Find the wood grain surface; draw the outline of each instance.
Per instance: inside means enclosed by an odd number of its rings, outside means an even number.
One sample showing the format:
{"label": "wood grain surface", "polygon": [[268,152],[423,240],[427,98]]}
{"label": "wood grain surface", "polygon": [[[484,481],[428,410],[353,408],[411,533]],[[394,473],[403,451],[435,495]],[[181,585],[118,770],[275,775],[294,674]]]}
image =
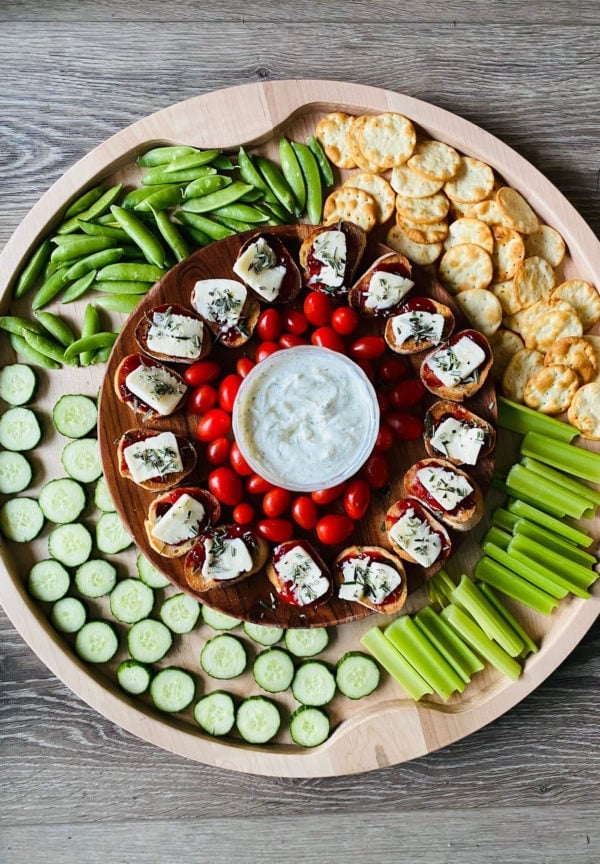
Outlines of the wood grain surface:
{"label": "wood grain surface", "polygon": [[[54,678],[1,617],[1,774],[0,861],[20,864],[38,853],[57,861],[122,862],[171,861],[173,847],[190,849],[189,858],[281,860],[281,837],[288,852],[311,862],[342,858],[331,831],[344,838],[344,852],[367,862],[409,857],[413,862],[563,862],[595,862],[599,859],[598,816],[600,795],[598,734],[600,679],[598,626],[594,627],[557,671],[513,711],[463,741],[419,760],[358,776],[328,780],[283,780],[245,776],[192,763],[145,743],[100,717]],[[600,227],[598,141],[600,130],[600,56],[596,50],[600,12],[597,3],[370,3],[264,2],[255,10],[240,2],[219,7],[203,2],[9,2],[0,9],[3,84],[0,94],[2,140],[3,206],[0,211],[0,241],[4,243],[42,193],[74,162],[114,132],[157,109],[213,89],[269,78],[317,77],[356,81],[406,93],[454,111],[499,136],[538,167],[571,201],[598,234]]]}

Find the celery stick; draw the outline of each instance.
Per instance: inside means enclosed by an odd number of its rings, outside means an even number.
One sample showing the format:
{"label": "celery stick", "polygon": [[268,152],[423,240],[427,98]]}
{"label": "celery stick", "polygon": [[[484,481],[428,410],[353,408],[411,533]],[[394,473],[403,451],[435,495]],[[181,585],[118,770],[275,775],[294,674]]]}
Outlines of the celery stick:
{"label": "celery stick", "polygon": [[570,586],[566,586],[558,580],[541,565],[537,567],[537,562],[533,561],[523,563],[520,559],[492,543],[485,542],[482,547],[485,554],[495,561],[557,600],[562,599],[569,593]]}
{"label": "celery stick", "polygon": [[470,615],[483,630],[487,636],[498,644],[512,657],[518,656],[524,649],[524,642],[506,622],[506,621],[490,603],[473,582],[465,575],[452,593],[452,601]]}
{"label": "celery stick", "polygon": [[460,609],[453,604],[443,609],[442,616],[459,634],[465,640],[492,665],[508,677],[515,680],[521,675],[521,665],[506,653],[501,647],[490,640],[482,629]]}
{"label": "celery stick", "polygon": [[600,454],[571,444],[556,440],[548,439],[534,432],[529,432],[525,437],[521,445],[521,451],[522,455],[531,457],[573,476],[596,483],[600,483]]}
{"label": "celery stick", "polygon": [[537,653],[538,647],[531,637],[517,620],[501,601],[492,588],[484,583],[478,583],[479,589],[513,629],[522,638],[524,645],[524,649],[520,657],[524,657],[531,653]]}
{"label": "celery stick", "polygon": [[482,542],[490,542],[498,546],[503,549],[507,549],[512,535],[496,527],[492,526],[485,534]]}
{"label": "celery stick", "polygon": [[511,597],[543,614],[549,615],[558,604],[558,600],[530,583],[496,561],[485,555],[479,560],[474,572],[476,578],[498,590],[507,596]]}
{"label": "celery stick", "polygon": [[579,583],[576,578],[568,578],[547,567],[537,560],[519,550],[513,548],[510,553],[510,560],[514,562],[511,568],[517,572],[525,578],[528,578],[528,572],[533,571],[539,579],[543,578],[555,584],[557,588],[548,592],[555,596],[558,590],[570,592],[584,599],[588,599],[590,595],[586,588],[587,586]]}
{"label": "celery stick", "polygon": [[471,676],[485,667],[482,661],[446,622],[430,607],[423,607],[414,618],[415,623],[438,649],[446,657],[457,673],[467,684],[470,680]]}
{"label": "celery stick", "polygon": [[554,518],[536,507],[519,500],[515,500],[508,504],[508,510],[515,515],[521,516],[553,532],[564,539],[573,542],[579,546],[588,547],[592,544],[593,538],[585,531],[565,521]]}
{"label": "celery stick", "polygon": [[550,417],[528,407],[500,396],[497,401],[498,405],[498,421],[499,425],[510,430],[523,434],[534,431],[568,443],[578,434],[578,430],[571,425]]}
{"label": "celery stick", "polygon": [[398,618],[385,628],[384,635],[406,659],[433,688],[445,702],[455,692],[464,690],[465,684],[445,658],[423,634],[407,614]]}
{"label": "celery stick", "polygon": [[522,465],[536,474],[554,482],[571,492],[589,501],[590,505],[595,506],[600,506],[600,492],[573,478],[568,476],[563,472],[542,463],[530,457],[526,456],[521,459]]}
{"label": "celery stick", "polygon": [[506,485],[515,497],[520,497],[524,493],[529,499],[537,498],[542,508],[555,514],[563,516],[567,515],[576,518],[581,518],[588,505],[586,501],[572,494],[554,482],[541,477],[519,464],[514,464],[508,473],[506,479]]}
{"label": "celery stick", "polygon": [[[517,493],[514,489],[509,487],[506,483],[501,481],[494,475],[491,486],[498,491],[503,492],[511,499],[515,498],[526,503],[531,506],[540,506],[539,495],[527,494],[523,491]],[[554,508],[552,504],[545,503],[544,506],[547,513],[555,517],[563,518],[565,514],[562,507]],[[508,509],[511,509],[509,505]]]}
{"label": "celery stick", "polygon": [[542,564],[552,568],[555,576],[559,576],[578,586],[588,587],[598,578],[598,574],[590,568],[575,563],[562,555],[531,539],[522,535],[515,535],[509,545],[509,554],[517,551]]}
{"label": "celery stick", "polygon": [[517,519],[513,533],[517,535],[521,534],[528,537],[557,552],[567,558],[585,567],[589,567],[594,566],[597,562],[597,558],[592,554],[557,536],[551,532],[521,517]]}
{"label": "celery stick", "polygon": [[492,525],[501,529],[507,532],[512,533],[514,527],[517,522],[519,517],[504,508],[497,508],[492,515]]}
{"label": "celery stick", "polygon": [[386,638],[378,627],[373,627],[363,635],[360,641],[382,666],[408,693],[416,702],[426,694],[431,694],[433,690],[420,674],[415,670]]}

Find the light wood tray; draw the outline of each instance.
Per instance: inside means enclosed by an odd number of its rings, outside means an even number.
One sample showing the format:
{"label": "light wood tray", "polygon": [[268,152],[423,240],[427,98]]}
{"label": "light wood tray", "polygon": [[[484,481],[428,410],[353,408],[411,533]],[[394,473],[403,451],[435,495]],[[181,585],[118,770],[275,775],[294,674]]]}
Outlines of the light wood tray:
{"label": "light wood tray", "polygon": [[[298,749],[286,735],[266,747],[251,747],[240,741],[211,739],[201,734],[188,712],[179,716],[160,715],[145,700],[129,698],[115,685],[114,670],[124,651],[108,666],[97,670],[79,661],[65,638],[54,632],[47,620],[47,609],[28,598],[24,585],[31,563],[47,556],[47,531],[26,548],[3,542],[0,551],[5,571],[0,582],[0,600],[17,629],[46,665],[80,697],[120,726],[150,742],[188,758],[224,768],[263,775],[308,777],[350,774],[396,764],[436,750],[475,731],[504,713],[539,685],[573,649],[600,613],[600,589],[589,601],[567,598],[549,619],[518,606],[518,618],[541,643],[541,651],[527,660],[522,678],[512,683],[489,668],[476,676],[463,694],[444,703],[433,697],[414,704],[389,677],[372,696],[354,703],[339,694],[328,708],[335,731],[327,742],[314,750]],[[280,133],[303,141],[323,112],[345,110],[355,114],[391,110],[406,114],[426,132],[492,165],[509,184],[522,191],[543,220],[557,228],[566,239],[570,255],[563,267],[564,278],[578,276],[600,285],[600,246],[593,233],[566,199],[533,167],[500,141],[468,122],[438,108],[403,95],[359,85],[311,80],[268,82],[219,91],[174,105],[143,119],[104,142],[69,170],[30,211],[0,255],[0,294],[4,311],[9,305],[12,282],[30,250],[58,219],[65,206],[93,182],[138,182],[141,176],[133,164],[139,153],[158,143],[188,143],[203,147],[237,148],[241,143],[274,154]],[[36,495],[44,481],[63,473],[58,459],[66,441],[53,430],[49,412],[62,393],[97,394],[105,368],[66,369],[44,375],[34,407],[41,417],[45,433],[42,446],[34,452],[34,484],[26,494]],[[385,618],[373,616],[335,628],[325,658],[334,661],[346,651],[359,648],[360,635]],[[214,633],[204,625],[179,640],[168,656],[168,664],[186,666],[199,677],[198,655],[204,640]],[[452,573],[470,572],[480,553],[478,541],[487,526],[483,521],[448,567]],[[259,692],[249,673],[227,684],[231,691],[242,697]],[[514,452],[515,438],[501,434],[498,452],[500,462]],[[117,557],[122,576],[133,570],[135,557],[133,551]],[[84,301],[60,309],[79,326]],[[426,602],[420,590],[409,599],[409,611]],[[14,359],[4,339],[0,349],[1,363]],[[106,611],[106,599],[92,603],[96,616]],[[27,312],[28,300],[10,307],[18,314]],[[487,513],[501,500],[489,493]],[[285,699],[277,699],[285,713],[295,706]],[[115,315],[111,324],[123,323]]]}

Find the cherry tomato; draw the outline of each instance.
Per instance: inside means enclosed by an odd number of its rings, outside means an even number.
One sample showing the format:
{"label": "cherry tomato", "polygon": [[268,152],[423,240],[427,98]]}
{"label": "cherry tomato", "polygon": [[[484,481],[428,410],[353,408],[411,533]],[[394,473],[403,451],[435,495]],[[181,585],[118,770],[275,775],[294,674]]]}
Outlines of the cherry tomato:
{"label": "cherry tomato", "polygon": [[345,306],[339,308],[334,311],[331,317],[331,326],[339,335],[346,336],[351,334],[357,329],[359,322],[359,313],[352,307]]}
{"label": "cherry tomato", "polygon": [[364,516],[369,506],[371,498],[371,493],[369,485],[365,480],[359,479],[352,479],[348,485],[344,494],[343,502],[345,511],[350,518],[354,520],[359,520]]}
{"label": "cherry tomato", "polygon": [[387,425],[391,427],[395,437],[401,440],[415,440],[421,437],[423,433],[424,425],[421,419],[411,414],[400,412],[396,412],[390,411],[385,414],[383,419]]}
{"label": "cherry tomato", "polygon": [[244,476],[248,476],[253,473],[253,469],[248,464],[243,456],[237,443],[235,440],[231,446],[229,457],[230,463],[238,475]]}
{"label": "cherry tomato", "polygon": [[218,392],[218,399],[220,407],[227,412],[232,413],[235,399],[240,386],[242,382],[242,378],[236,374],[229,374],[223,378],[219,385]]}
{"label": "cherry tomato", "polygon": [[262,503],[262,508],[265,515],[269,518],[275,519],[283,514],[288,508],[291,502],[291,493],[287,490],[276,487],[265,493]]}
{"label": "cherry tomato", "polygon": [[354,529],[354,523],[352,519],[346,515],[338,514],[329,514],[319,519],[316,525],[316,531],[319,541],[326,545],[334,545],[342,543],[348,538]]}
{"label": "cherry tomato", "polygon": [[251,504],[246,502],[242,502],[235,506],[232,513],[234,521],[238,524],[245,525],[252,523],[255,517],[255,511]]}
{"label": "cherry tomato", "polygon": [[221,503],[231,506],[236,506],[241,502],[243,494],[243,489],[240,477],[229,466],[220,466],[210,473],[208,477],[208,485],[210,490]]}
{"label": "cherry tomato", "polygon": [[312,529],[316,524],[318,517],[318,512],[316,504],[310,496],[300,496],[293,500],[291,510],[291,514],[295,522],[302,528],[306,530]]}
{"label": "cherry tomato", "polygon": [[209,384],[203,384],[190,392],[187,402],[187,409],[192,414],[203,414],[215,406],[217,401],[218,395],[216,389]]}
{"label": "cherry tomato", "polygon": [[311,497],[314,502],[319,505],[324,505],[330,503],[338,498],[342,493],[346,486],[345,482],[326,489],[314,491],[311,493]]}
{"label": "cherry tomato", "polygon": [[383,423],[380,427],[374,447],[374,452],[387,452],[393,445],[394,435],[391,427]]}
{"label": "cherry tomato", "polygon": [[334,331],[331,327],[326,326],[322,326],[313,331],[310,342],[314,345],[342,353],[346,350],[344,343],[339,334]]}
{"label": "cherry tomato", "polygon": [[247,357],[241,357],[237,360],[236,367],[236,371],[240,378],[245,378],[254,367],[255,363],[251,358]]}
{"label": "cherry tomato", "polygon": [[427,390],[419,379],[408,379],[397,383],[390,389],[390,401],[393,407],[402,409],[412,407],[422,400]]}
{"label": "cherry tomato", "polygon": [[405,379],[410,374],[410,367],[406,360],[401,357],[390,357],[383,360],[379,368],[379,377],[383,383],[392,383]]}
{"label": "cherry tomato", "polygon": [[285,312],[283,320],[283,324],[285,331],[291,334],[300,335],[305,332],[308,326],[308,321],[305,315],[301,311],[290,309]]}
{"label": "cherry tomato", "polygon": [[385,412],[390,406],[390,397],[388,391],[378,391],[376,395],[379,407],[381,413]]}
{"label": "cherry tomato", "polygon": [[229,440],[225,437],[219,437],[209,443],[206,449],[206,458],[209,463],[215,465],[223,464],[228,459],[231,446]]}
{"label": "cherry tomato", "polygon": [[208,443],[226,434],[231,428],[231,415],[219,408],[212,408],[203,415],[199,422],[196,433],[199,440]]}
{"label": "cherry tomato", "polygon": [[189,386],[193,387],[197,387],[202,384],[214,382],[220,376],[221,372],[220,365],[215,361],[207,360],[203,360],[197,362],[186,368],[184,375],[184,379]]}
{"label": "cherry tomato", "polygon": [[362,474],[371,487],[378,489],[382,488],[387,484],[390,474],[389,464],[387,459],[383,454],[377,453],[373,453],[362,468]]}
{"label": "cherry tomato", "polygon": [[259,338],[264,341],[273,341],[278,338],[282,331],[283,323],[280,313],[274,308],[266,308],[259,316],[256,326],[256,332]]}
{"label": "cherry tomato", "polygon": [[319,292],[312,291],[306,297],[303,306],[303,311],[306,318],[311,325],[318,327],[328,324],[334,311],[334,305],[332,299],[326,294]]}
{"label": "cherry tomato", "polygon": [[277,342],[271,341],[263,341],[257,348],[255,355],[256,364],[258,363],[277,351],[282,347]]}
{"label": "cherry tomato", "polygon": [[258,533],[263,537],[273,543],[281,543],[291,539],[293,532],[293,528],[292,524],[289,520],[276,518],[268,518],[258,522],[256,526]]}
{"label": "cherry tomato", "polygon": [[361,337],[350,345],[350,353],[352,357],[356,359],[373,360],[382,356],[386,350],[386,343],[382,336],[371,335]]}
{"label": "cherry tomato", "polygon": [[355,360],[356,364],[361,368],[366,375],[370,382],[374,383],[375,376],[375,372],[373,364],[368,360]]}
{"label": "cherry tomato", "polygon": [[262,494],[274,488],[273,484],[272,484],[259,475],[255,473],[249,477],[246,483],[246,489],[251,494]]}
{"label": "cherry tomato", "polygon": [[304,345],[308,344],[307,340],[303,337],[295,334],[289,333],[284,333],[278,338],[278,343],[281,347],[285,349],[295,347],[299,345]]}

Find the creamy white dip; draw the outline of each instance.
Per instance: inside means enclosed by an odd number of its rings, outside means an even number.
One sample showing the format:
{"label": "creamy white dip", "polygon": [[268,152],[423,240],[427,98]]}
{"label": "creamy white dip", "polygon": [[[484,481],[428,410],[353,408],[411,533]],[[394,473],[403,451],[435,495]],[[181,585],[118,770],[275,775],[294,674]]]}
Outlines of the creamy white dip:
{"label": "creamy white dip", "polygon": [[241,451],[253,469],[268,480],[284,488],[301,491],[322,489],[335,485],[355,473],[368,457],[374,445],[378,429],[379,411],[374,389],[361,369],[350,359],[338,353],[316,346],[299,346],[274,353],[257,365],[245,379],[235,401],[233,420],[234,433]]}

